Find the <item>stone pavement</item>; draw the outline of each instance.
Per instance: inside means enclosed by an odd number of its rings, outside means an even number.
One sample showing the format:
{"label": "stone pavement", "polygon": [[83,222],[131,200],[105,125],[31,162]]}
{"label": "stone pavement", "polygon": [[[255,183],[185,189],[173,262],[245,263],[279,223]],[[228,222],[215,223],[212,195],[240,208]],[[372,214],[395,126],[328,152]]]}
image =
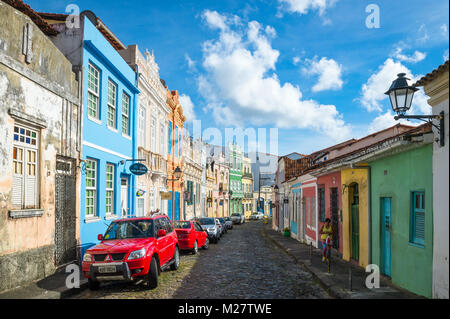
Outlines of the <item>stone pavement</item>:
{"label": "stone pavement", "polygon": [[52,275],[29,285],[13,289],[0,294],[0,299],[60,299],[69,297],[79,293],[87,288],[87,280],[84,278],[80,278],[80,288],[76,289],[70,289],[66,287],[66,279],[69,273],[65,274],[65,267],[62,267]]}
{"label": "stone pavement", "polygon": [[376,289],[368,289],[365,284],[368,273],[362,268],[345,261],[337,256],[332,256],[330,274],[328,271],[328,264],[322,262],[322,250],[312,247],[312,263],[310,256],[311,247],[292,238],[287,238],[280,232],[275,231],[271,229],[271,221],[264,227],[264,235],[282,249],[300,265],[307,269],[333,297],[344,299],[404,299],[425,298],[407,291],[392,284],[388,279],[383,276],[380,279],[380,288]]}

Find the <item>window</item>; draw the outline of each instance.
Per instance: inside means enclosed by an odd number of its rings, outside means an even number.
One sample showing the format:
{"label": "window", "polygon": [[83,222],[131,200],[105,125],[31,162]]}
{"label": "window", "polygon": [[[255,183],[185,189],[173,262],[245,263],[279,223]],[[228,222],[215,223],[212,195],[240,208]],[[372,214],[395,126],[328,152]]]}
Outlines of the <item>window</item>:
{"label": "window", "polygon": [[425,234],[425,193],[416,191],[411,193],[412,198],[411,199],[411,210],[410,227],[411,229],[410,240],[412,243],[424,246]]}
{"label": "window", "polygon": [[324,222],[325,220],[325,189],[323,188],[319,188],[319,196],[320,218],[321,222]]}
{"label": "window", "polygon": [[146,148],[146,109],[144,106],[140,106],[139,109],[138,129],[138,140],[139,144],[145,148]]}
{"label": "window", "polygon": [[151,151],[154,153],[156,153],[156,148],[157,150],[156,143],[156,136],[157,120],[155,116],[152,116],[151,119]]}
{"label": "window", "polygon": [[106,209],[105,211],[107,215],[111,215],[114,214],[114,198],[115,200],[114,192],[115,170],[115,166],[112,164],[107,164],[106,167]]}
{"label": "window", "polygon": [[39,165],[38,161],[39,155],[39,138],[38,131],[34,130],[23,125],[16,124],[14,125],[13,144],[13,175],[12,198],[12,205],[21,209],[38,208],[39,189],[38,180]]}
{"label": "window", "polygon": [[165,152],[165,147],[166,143],[165,138],[166,132],[165,125],[162,123],[161,122],[160,129],[160,154],[164,156]]}
{"label": "window", "polygon": [[94,217],[96,214],[97,190],[97,160],[87,159],[85,163],[86,167],[86,217]]}
{"label": "window", "polygon": [[155,192],[154,188],[150,188],[149,197],[149,201],[150,209],[151,211],[155,211],[156,209],[156,207]]}
{"label": "window", "polygon": [[130,124],[129,126],[130,120],[129,121],[130,115],[130,96],[124,92],[122,96],[122,133],[128,136],[130,135]]}
{"label": "window", "polygon": [[108,118],[107,125],[110,127],[115,129],[117,127],[116,124],[116,115],[117,95],[117,85],[110,80],[108,82]]}
{"label": "window", "polygon": [[97,68],[90,64],[89,63],[88,72],[88,116],[92,117],[96,119],[100,119],[99,104],[99,89],[100,73]]}

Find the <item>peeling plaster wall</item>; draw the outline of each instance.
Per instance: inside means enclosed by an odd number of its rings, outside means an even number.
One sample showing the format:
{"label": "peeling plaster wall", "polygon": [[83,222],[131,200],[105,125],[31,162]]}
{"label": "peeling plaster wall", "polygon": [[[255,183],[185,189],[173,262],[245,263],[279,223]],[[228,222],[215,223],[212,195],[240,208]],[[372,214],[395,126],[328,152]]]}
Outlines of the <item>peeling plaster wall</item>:
{"label": "peeling plaster wall", "polygon": [[[55,191],[56,157],[61,155],[79,159],[79,130],[78,85],[70,63],[64,56],[28,17],[3,2],[0,2],[0,278],[8,278],[8,280],[0,280],[0,291],[40,279],[54,271],[55,223]],[[22,210],[22,207],[13,207],[11,200],[13,173],[13,129],[16,122],[31,126],[39,131],[38,209],[43,211],[43,216],[14,219],[10,217],[10,211]],[[29,64],[25,62],[25,56],[22,52],[24,28],[28,23],[32,29],[32,58]],[[80,183],[78,175],[76,192],[70,196],[78,196]],[[79,216],[79,208],[75,213]]]}

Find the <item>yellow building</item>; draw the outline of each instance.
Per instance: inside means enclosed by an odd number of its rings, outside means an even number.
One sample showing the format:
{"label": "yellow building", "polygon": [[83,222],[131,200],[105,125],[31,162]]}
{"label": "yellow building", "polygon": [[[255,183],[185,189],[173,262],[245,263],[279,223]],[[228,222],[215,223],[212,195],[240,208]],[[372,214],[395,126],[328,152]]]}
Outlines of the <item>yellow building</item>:
{"label": "yellow building", "polygon": [[353,260],[358,262],[360,266],[365,267],[369,264],[369,227],[368,204],[369,199],[368,190],[368,168],[362,168],[367,165],[362,165],[352,168],[346,168],[341,171],[341,179],[343,195],[342,194],[343,242],[343,259],[348,261]]}
{"label": "yellow building", "polygon": [[251,172],[251,159],[244,156],[243,163],[243,167],[242,184],[244,196],[242,203],[245,216],[246,220],[249,218],[253,210],[253,176]]}

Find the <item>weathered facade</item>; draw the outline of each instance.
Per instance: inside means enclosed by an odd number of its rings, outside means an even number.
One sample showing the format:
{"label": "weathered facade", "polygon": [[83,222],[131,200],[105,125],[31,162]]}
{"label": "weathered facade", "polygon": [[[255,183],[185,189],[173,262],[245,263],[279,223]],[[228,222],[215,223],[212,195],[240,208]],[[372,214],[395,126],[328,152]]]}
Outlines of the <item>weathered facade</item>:
{"label": "weathered facade", "polygon": [[231,195],[230,206],[230,213],[244,213],[244,209],[242,205],[244,194],[242,186],[243,158],[243,152],[240,146],[234,143],[231,143],[228,148],[228,164],[230,168],[230,176],[229,178]]}
{"label": "weathered facade", "polygon": [[253,176],[251,170],[251,159],[244,156],[243,160],[243,164],[242,183],[244,196],[243,197],[243,202],[242,202],[244,210],[244,216],[248,219],[251,214],[256,206],[253,206]]}
{"label": "weathered facade", "polygon": [[214,158],[214,165],[213,165],[215,185],[214,188],[213,199],[214,217],[224,217],[229,216],[230,212],[229,213],[231,203],[230,186],[229,182],[230,181],[230,168],[227,163],[224,155],[221,151],[220,153],[216,154]]}
{"label": "weathered facade", "polygon": [[80,211],[79,207],[80,175],[80,124],[81,118],[79,94],[79,73],[72,72],[72,65],[48,38],[57,35],[56,31],[21,1],[0,1],[0,185],[0,291],[10,289],[45,277],[53,273],[56,266],[76,260],[79,242],[79,227]]}

